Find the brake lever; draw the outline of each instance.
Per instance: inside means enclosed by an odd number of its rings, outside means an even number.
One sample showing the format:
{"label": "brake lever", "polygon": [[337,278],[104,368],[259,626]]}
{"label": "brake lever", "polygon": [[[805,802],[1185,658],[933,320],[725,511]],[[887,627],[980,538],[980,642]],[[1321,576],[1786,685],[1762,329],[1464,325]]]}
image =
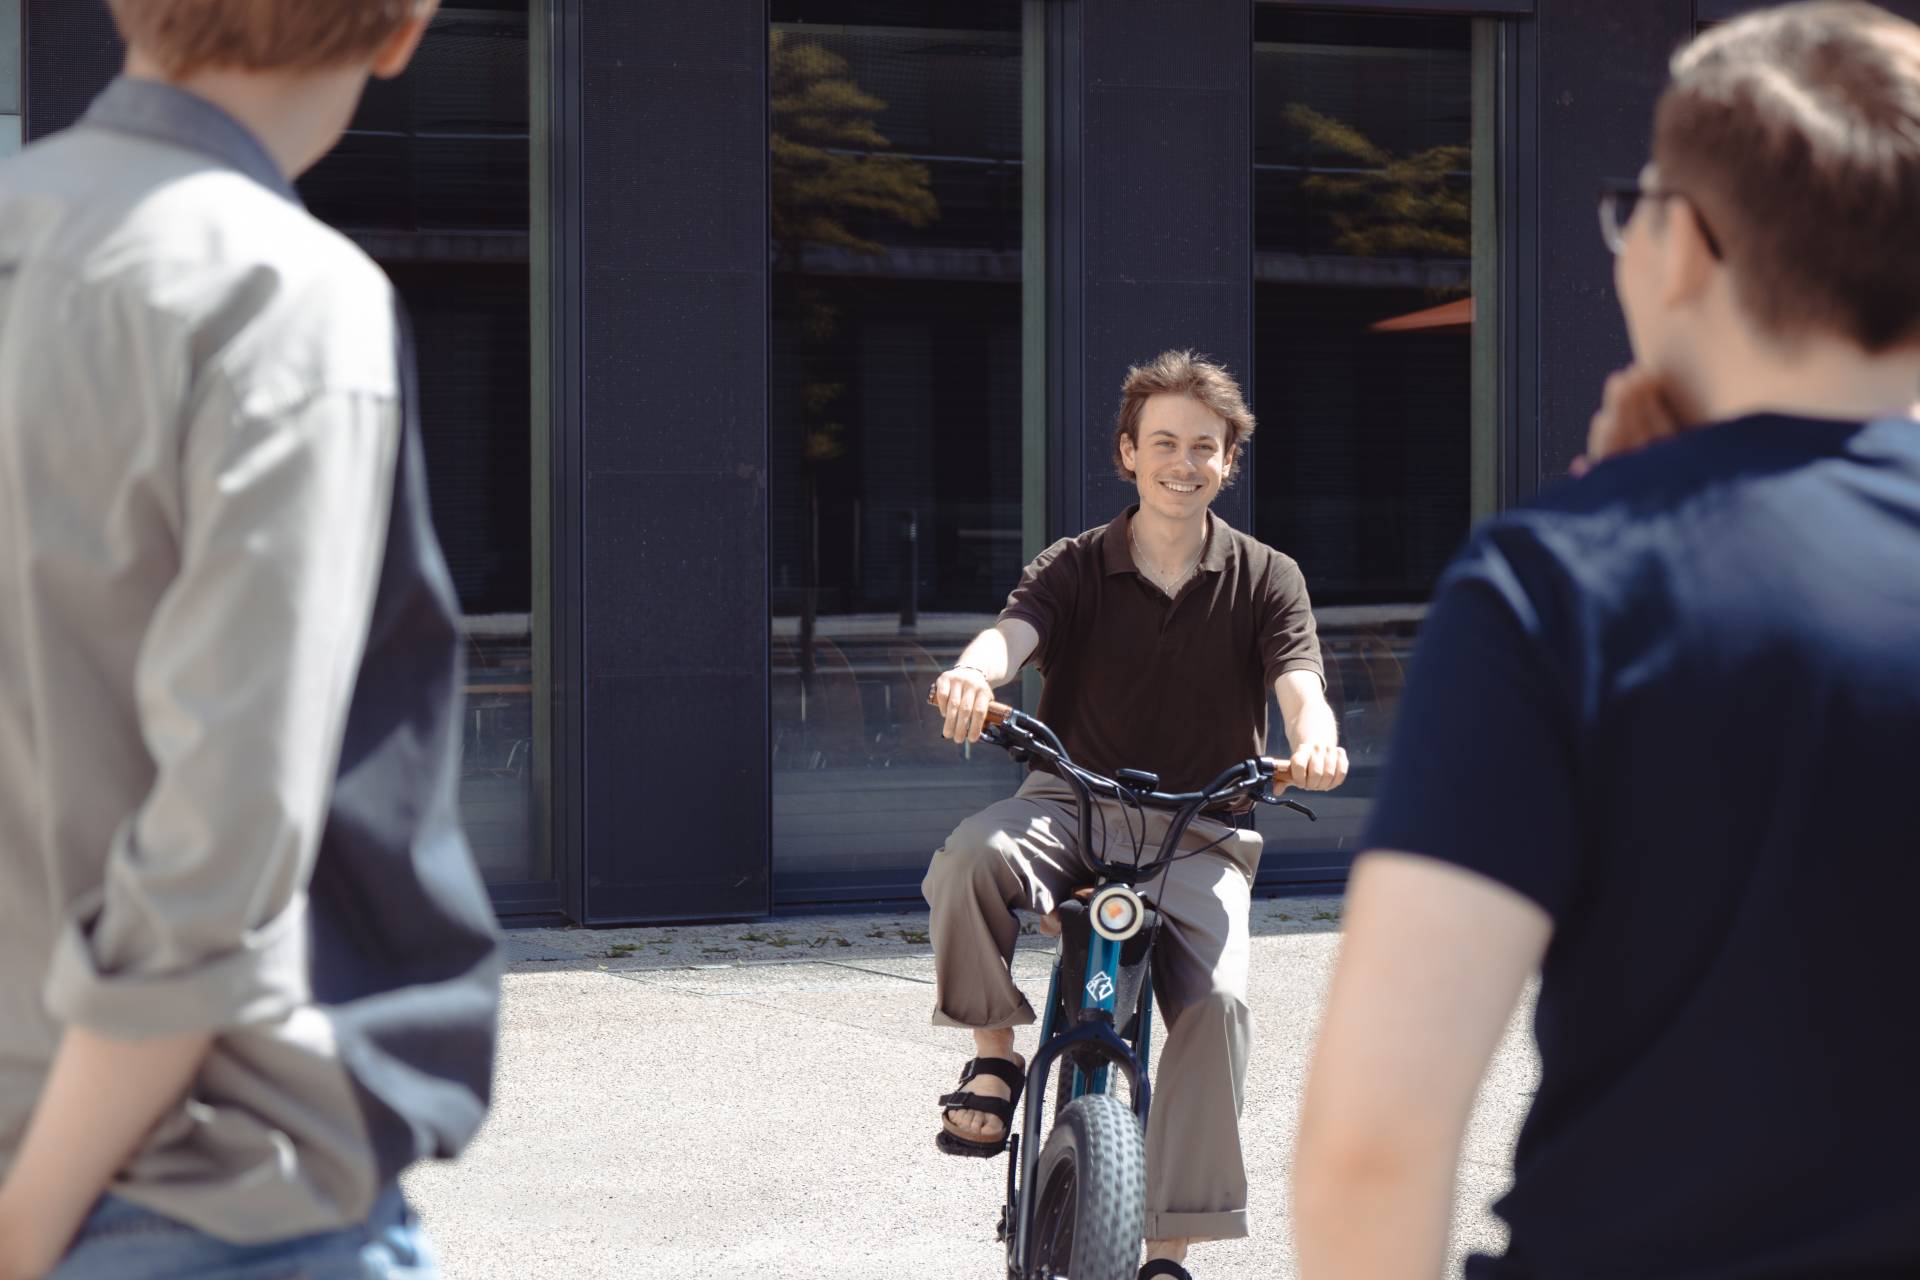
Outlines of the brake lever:
{"label": "brake lever", "polygon": [[981,732],[981,740],[997,747],[1001,747],[1011,752],[1023,751],[1032,741],[1032,737],[1005,722],[998,722],[985,725]]}
{"label": "brake lever", "polygon": [[1305,816],[1309,821],[1317,821],[1317,816],[1311,808],[1295,800],[1263,791],[1255,796],[1259,803],[1280,807],[1285,807]]}
{"label": "brake lever", "polygon": [[991,745],[1004,749],[1013,763],[1023,765],[1030,762],[1034,755],[1035,738],[1030,732],[1009,720],[987,724],[981,731],[981,740]]}

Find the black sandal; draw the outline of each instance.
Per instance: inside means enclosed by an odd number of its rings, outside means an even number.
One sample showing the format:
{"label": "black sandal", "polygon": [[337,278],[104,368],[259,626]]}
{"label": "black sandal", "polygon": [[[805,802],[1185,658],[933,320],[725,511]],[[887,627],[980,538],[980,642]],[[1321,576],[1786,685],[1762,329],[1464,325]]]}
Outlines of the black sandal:
{"label": "black sandal", "polygon": [[[944,1116],[956,1111],[971,1110],[992,1116],[1002,1122],[1003,1132],[996,1141],[976,1141],[959,1136],[943,1125],[936,1137],[937,1147],[946,1154],[980,1158],[996,1157],[1006,1148],[1014,1112],[1026,1082],[1024,1068],[1016,1062],[998,1058],[974,1058],[964,1065],[960,1080],[961,1090],[944,1095],[938,1100]],[[1003,1099],[964,1091],[964,1086],[979,1076],[991,1076],[1005,1082],[1011,1090],[1011,1097]]]}
{"label": "black sandal", "polygon": [[1191,1274],[1179,1263],[1164,1259],[1159,1259],[1148,1263],[1139,1271],[1138,1280],[1153,1280],[1157,1277],[1163,1277],[1167,1280],[1193,1280]]}

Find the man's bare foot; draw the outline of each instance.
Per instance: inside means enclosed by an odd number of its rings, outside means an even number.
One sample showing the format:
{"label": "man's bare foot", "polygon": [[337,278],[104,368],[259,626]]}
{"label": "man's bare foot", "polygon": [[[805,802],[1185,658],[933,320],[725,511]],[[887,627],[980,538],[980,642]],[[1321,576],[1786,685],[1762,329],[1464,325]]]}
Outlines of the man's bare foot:
{"label": "man's bare foot", "polygon": [[[973,1110],[958,1110],[947,1114],[943,1120],[944,1127],[956,1136],[972,1142],[992,1143],[1000,1141],[1006,1131],[998,1117]],[[1025,1070],[1025,1059],[1014,1050],[1014,1031],[1010,1028],[974,1031],[976,1057],[1004,1059]],[[964,1086],[965,1091],[983,1096],[1005,1099],[1011,1097],[1011,1088],[997,1077],[981,1073]]]}
{"label": "man's bare foot", "polygon": [[1146,1242],[1146,1251],[1143,1265],[1162,1259],[1181,1264],[1185,1261],[1192,1240],[1184,1239],[1150,1240]]}

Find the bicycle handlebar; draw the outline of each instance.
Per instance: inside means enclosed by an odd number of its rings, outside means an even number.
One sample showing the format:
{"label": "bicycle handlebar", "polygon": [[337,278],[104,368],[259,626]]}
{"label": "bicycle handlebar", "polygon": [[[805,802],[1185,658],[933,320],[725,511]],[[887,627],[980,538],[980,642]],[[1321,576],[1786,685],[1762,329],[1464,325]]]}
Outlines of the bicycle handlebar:
{"label": "bicycle handlebar", "polygon": [[[1250,760],[1225,771],[1202,791],[1181,793],[1139,791],[1076,764],[1067,755],[1058,739],[1044,723],[1004,703],[994,701],[989,704],[985,721],[987,728],[1010,723],[1025,736],[1037,738],[1034,747],[1051,747],[1046,753],[1058,763],[1073,769],[1098,790],[1125,793],[1137,801],[1163,808],[1180,808],[1196,799],[1209,804],[1232,798],[1232,794],[1211,794],[1233,781],[1251,782],[1246,773]],[[1262,756],[1257,761],[1262,786],[1268,779],[1277,780],[1291,766],[1289,761]],[[938,705],[937,691],[931,689],[927,698],[930,705]],[[1237,786],[1228,790],[1236,792],[1245,788]]]}
{"label": "bicycle handlebar", "polygon": [[[1160,856],[1148,864],[1112,864],[1092,851],[1090,817],[1084,804],[1080,815],[1084,847],[1100,873],[1118,878],[1122,867],[1136,876],[1150,874],[1171,860],[1186,826],[1204,809],[1251,793],[1258,802],[1289,808],[1317,822],[1317,815],[1303,803],[1270,794],[1266,789],[1290,767],[1289,761],[1264,756],[1243,761],[1227,769],[1200,791],[1173,793],[1140,789],[1094,772],[1073,762],[1059,738],[1044,722],[1001,702],[989,703],[984,739],[1013,753],[1042,756],[1087,800],[1095,794],[1141,806],[1175,811],[1179,816],[1170,828]],[[929,689],[928,703],[938,706],[937,689]]]}

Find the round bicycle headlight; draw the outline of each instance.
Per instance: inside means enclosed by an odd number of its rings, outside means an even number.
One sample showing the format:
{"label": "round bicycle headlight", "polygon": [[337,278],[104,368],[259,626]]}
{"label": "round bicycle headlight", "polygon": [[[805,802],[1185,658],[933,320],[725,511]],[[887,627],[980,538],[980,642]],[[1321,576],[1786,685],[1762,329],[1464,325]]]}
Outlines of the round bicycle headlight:
{"label": "round bicycle headlight", "polygon": [[1125,885],[1112,885],[1101,890],[1090,902],[1090,915],[1093,929],[1101,936],[1113,941],[1125,941],[1139,932],[1144,920],[1143,904],[1135,892]]}

